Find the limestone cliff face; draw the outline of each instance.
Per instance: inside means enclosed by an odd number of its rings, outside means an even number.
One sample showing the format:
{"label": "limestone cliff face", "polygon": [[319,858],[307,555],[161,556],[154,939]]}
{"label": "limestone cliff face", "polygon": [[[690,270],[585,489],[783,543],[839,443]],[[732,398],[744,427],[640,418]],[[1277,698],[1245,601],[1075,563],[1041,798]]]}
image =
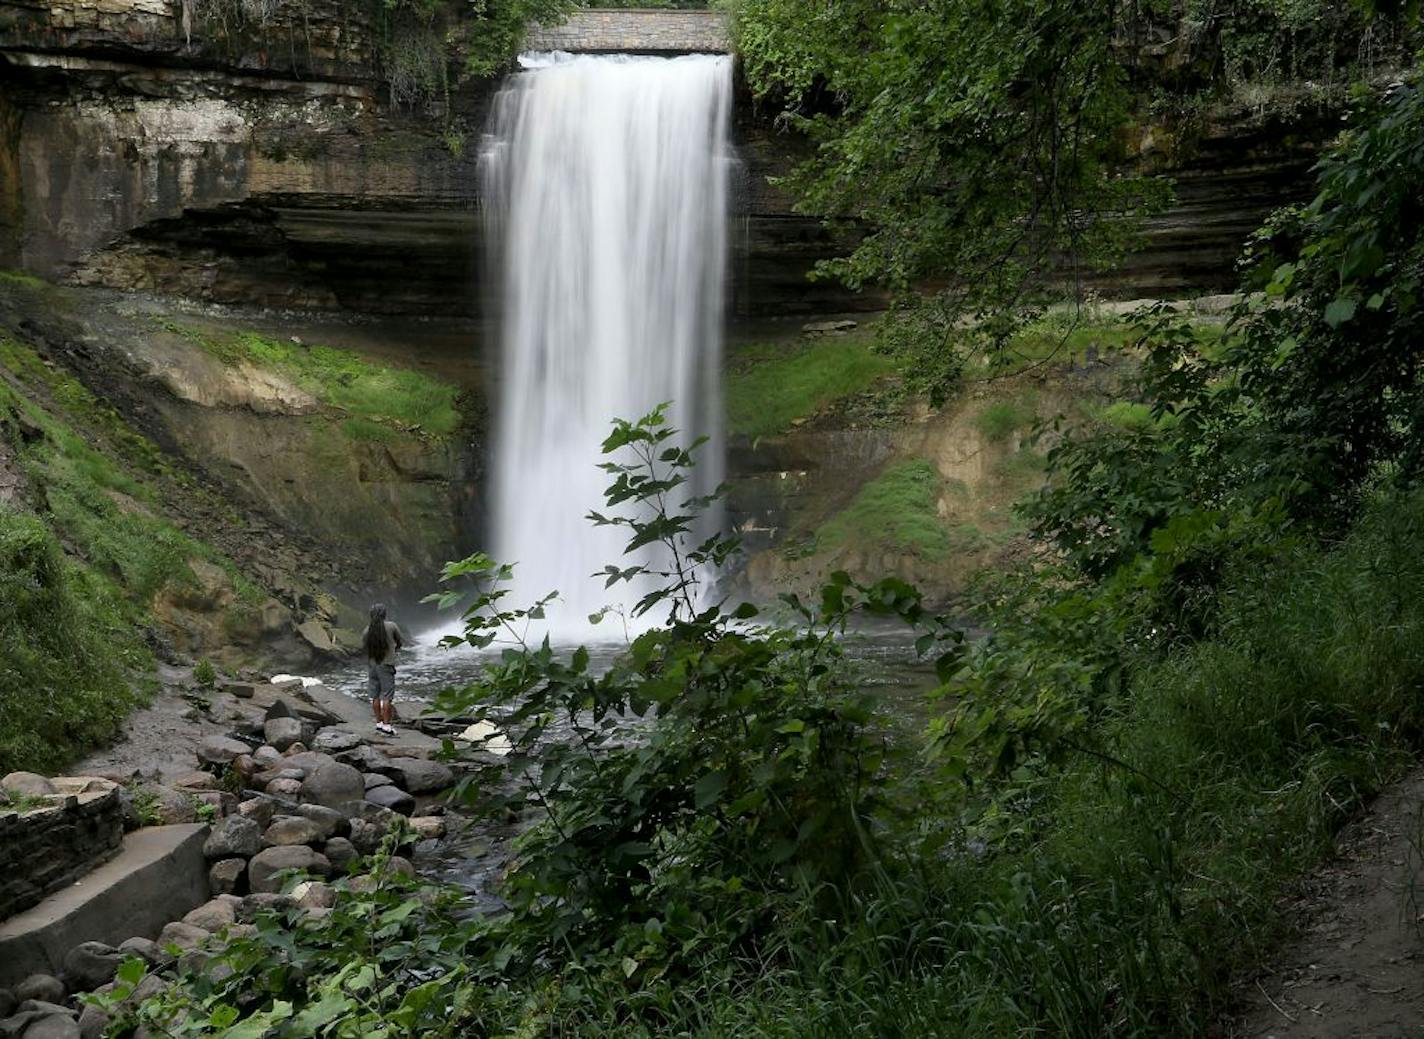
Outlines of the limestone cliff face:
{"label": "limestone cliff face", "polygon": [[[392,105],[363,5],[337,0],[278,0],[255,6],[224,0],[0,0],[0,264],[75,283],[154,291],[219,302],[473,316],[484,310],[478,169],[480,136],[497,81],[463,80],[451,55],[449,94],[414,110]],[[1207,125],[1191,148],[1145,139],[1135,143],[1150,165],[1178,179],[1181,203],[1148,229],[1147,248],[1099,287],[1116,296],[1162,295],[1229,286],[1239,240],[1271,207],[1298,195],[1319,133],[1239,113]],[[774,126],[743,92],[737,102],[735,134],[739,159],[732,309],[741,315],[857,309],[877,305],[879,298],[805,280],[808,267],[837,250],[831,236],[767,179],[790,168],[806,143]]]}

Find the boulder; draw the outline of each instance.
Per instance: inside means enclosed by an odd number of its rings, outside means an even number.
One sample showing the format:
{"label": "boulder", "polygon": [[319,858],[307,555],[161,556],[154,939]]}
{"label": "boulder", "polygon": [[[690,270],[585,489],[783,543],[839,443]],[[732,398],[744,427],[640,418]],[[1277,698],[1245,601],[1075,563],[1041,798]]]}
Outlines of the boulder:
{"label": "boulder", "polygon": [[354,766],[364,772],[377,772],[390,765],[390,759],[374,747],[363,744],[348,751],[341,752],[338,756],[338,760]]}
{"label": "boulder", "polygon": [[252,753],[253,760],[262,768],[280,767],[284,765],[285,760],[282,754],[273,746],[265,744]]}
{"label": "boulder", "polygon": [[192,910],[182,918],[182,922],[201,928],[208,932],[217,932],[237,921],[232,903],[220,898],[216,898]]}
{"label": "boulder", "polygon": [[63,975],[69,989],[74,992],[91,991],[114,980],[115,973],[125,957],[123,953],[102,942],[88,941],[73,947],[65,954],[62,965]]}
{"label": "boulder", "polygon": [[407,816],[411,815],[415,809],[415,800],[411,795],[393,785],[383,785],[365,791],[365,798],[367,802],[383,807]]}
{"label": "boulder", "polygon": [[369,791],[379,786],[393,785],[393,781],[388,776],[378,773],[364,773],[363,778],[367,790]]}
{"label": "boulder", "polygon": [[171,961],[171,957],[154,941],[150,939],[136,936],[126,940],[118,945],[118,950],[126,956],[136,956],[143,959],[152,966],[157,967],[167,966]]}
{"label": "boulder", "polygon": [[171,781],[171,785],[177,789],[190,791],[209,790],[219,790],[221,785],[217,777],[213,773],[202,771],[194,771],[179,776]]}
{"label": "boulder", "polygon": [[212,766],[227,765],[240,755],[250,753],[252,748],[242,741],[222,736],[213,736],[205,740],[197,752],[198,759],[205,764]]}
{"label": "boulder", "polygon": [[307,773],[304,769],[284,766],[260,771],[253,776],[252,781],[255,786],[265,787],[269,783],[279,779],[291,779],[299,782],[304,779]]}
{"label": "boulder", "polygon": [[167,825],[193,823],[196,819],[196,803],[191,795],[166,786],[154,786],[146,789],[154,796],[156,812],[161,823]]}
{"label": "boulder", "polygon": [[265,849],[252,858],[248,866],[249,885],[254,894],[279,892],[281,888],[280,874],[287,870],[301,870],[325,877],[329,875],[331,870],[330,860],[306,846],[278,846]]}
{"label": "boulder", "polygon": [[269,825],[263,834],[263,843],[268,846],[305,845],[320,844],[323,840],[322,827],[312,820],[295,816],[279,816]]}
{"label": "boulder", "polygon": [[205,929],[193,924],[181,921],[173,921],[163,927],[157,940],[158,946],[167,952],[170,946],[175,946],[183,953],[197,948],[210,937],[210,933]]}
{"label": "boulder", "polygon": [[409,819],[409,824],[414,833],[421,839],[426,840],[437,839],[445,835],[446,827],[444,819],[431,816],[422,816]]}
{"label": "boulder", "polygon": [[365,786],[360,772],[351,766],[333,761],[312,771],[303,782],[301,788],[301,799],[303,803],[313,803],[337,810],[347,810],[351,804],[361,802],[365,794]]}
{"label": "boulder", "polygon": [[60,1013],[51,1012],[29,1024],[23,1032],[25,1039],[82,1039],[80,1028],[73,1011],[60,1007]]}
{"label": "boulder", "polygon": [[323,851],[335,869],[340,870],[359,857],[359,854],[351,841],[347,838],[338,836],[329,839],[324,846]]}
{"label": "boulder", "polygon": [[226,692],[235,697],[242,699],[252,699],[255,695],[256,691],[256,687],[253,683],[247,682],[228,682],[223,687]]}
{"label": "boulder", "polygon": [[300,797],[304,785],[299,780],[287,778],[279,778],[273,780],[265,785],[264,789],[266,793],[278,797],[293,799]]}
{"label": "boulder", "polygon": [[100,1039],[109,1026],[111,1019],[107,1013],[92,1005],[85,1005],[77,1022],[81,1039]]}
{"label": "boulder", "polygon": [[312,740],[312,750],[333,754],[353,749],[361,743],[360,737],[348,731],[332,727],[321,729]]}
{"label": "boulder", "polygon": [[415,758],[399,758],[393,760],[383,771],[394,779],[397,785],[413,794],[433,792],[445,789],[453,785],[455,780],[454,774],[450,768],[441,763]]}
{"label": "boulder", "polygon": [[235,894],[241,884],[246,872],[246,861],[242,858],[228,858],[216,862],[209,868],[209,889],[214,894]]}
{"label": "boulder", "polygon": [[280,751],[285,750],[302,738],[302,724],[299,719],[291,717],[269,718],[264,725],[264,734],[266,742]]}
{"label": "boulder", "polygon": [[[297,716],[296,711],[284,700],[278,698],[266,709],[264,720],[268,721],[278,718],[293,718]],[[285,689],[293,687],[281,686]],[[299,683],[295,688],[300,689]]]}
{"label": "boulder", "polygon": [[276,812],[276,805],[271,799],[261,796],[254,796],[240,803],[237,810],[237,814],[250,819],[262,829],[269,825]]}
{"label": "boulder", "polygon": [[23,771],[13,771],[0,779],[0,788],[7,794],[22,797],[32,797],[51,796],[57,794],[58,790],[48,779],[35,773]]}
{"label": "boulder", "polygon": [[350,842],[357,852],[363,855],[370,855],[376,851],[386,831],[386,827],[378,823],[365,819],[353,818],[350,823]]}
{"label": "boulder", "polygon": [[234,773],[238,776],[244,785],[250,781],[252,776],[260,769],[255,759],[251,754],[243,754],[234,759],[230,767]]}
{"label": "boulder", "polygon": [[327,884],[319,881],[299,883],[291,893],[297,905],[304,909],[329,908],[334,905],[336,893],[334,888]]}
{"label": "boulder", "polygon": [[348,827],[347,818],[342,812],[317,804],[305,804],[298,807],[297,812],[300,816],[313,822],[320,828],[320,839],[324,841],[336,835],[344,834]]}
{"label": "boulder", "polygon": [[218,818],[234,814],[238,803],[235,795],[225,790],[200,790],[191,792],[191,796],[198,805],[206,804],[212,806]]}
{"label": "boulder", "polygon": [[296,634],[314,650],[322,654],[332,654],[337,652],[337,648],[331,637],[327,628],[318,621],[314,620],[307,620],[296,627]]}
{"label": "boulder", "polygon": [[284,756],[283,767],[290,768],[299,768],[308,774],[324,766],[337,763],[337,759],[331,755],[317,751],[304,750]]}
{"label": "boulder", "polygon": [[63,1002],[66,996],[65,986],[59,979],[49,974],[37,973],[24,978],[14,989],[14,997],[22,1003],[28,1001],[40,1001],[59,1004]]}
{"label": "boulder", "polygon": [[264,912],[279,912],[294,906],[293,900],[288,896],[271,892],[262,892],[248,895],[243,899],[238,911],[238,919],[248,924]]}
{"label": "boulder", "polygon": [[240,813],[223,818],[213,829],[204,845],[204,854],[208,859],[249,858],[258,853],[262,846],[262,828],[252,819]]}

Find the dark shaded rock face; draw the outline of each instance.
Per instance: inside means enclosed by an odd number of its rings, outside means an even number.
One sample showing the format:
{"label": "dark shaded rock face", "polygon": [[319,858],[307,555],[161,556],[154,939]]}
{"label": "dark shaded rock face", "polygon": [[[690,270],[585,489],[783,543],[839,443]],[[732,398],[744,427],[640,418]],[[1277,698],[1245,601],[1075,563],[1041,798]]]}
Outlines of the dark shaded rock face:
{"label": "dark shaded rock face", "polygon": [[[387,103],[359,6],[331,0],[278,1],[262,30],[226,35],[203,23],[200,5],[142,0],[0,0],[0,265],[81,284],[148,290],[217,302],[477,317],[490,295],[483,291],[478,152],[495,81],[474,81],[456,89],[442,113],[399,110]],[[1241,236],[1271,208],[1299,193],[1310,150],[1289,140],[1292,130],[1257,121],[1207,130],[1190,155],[1175,146],[1161,167],[1179,179],[1180,204],[1149,227],[1147,249],[1098,287],[1113,295],[1150,295],[1227,287]],[[770,112],[758,111],[743,87],[737,99],[734,134],[739,158],[732,306],[736,314],[843,311],[878,306],[880,297],[806,279],[807,269],[843,246],[815,221],[794,213],[790,198],[766,181],[794,164],[807,142],[773,127]]]}

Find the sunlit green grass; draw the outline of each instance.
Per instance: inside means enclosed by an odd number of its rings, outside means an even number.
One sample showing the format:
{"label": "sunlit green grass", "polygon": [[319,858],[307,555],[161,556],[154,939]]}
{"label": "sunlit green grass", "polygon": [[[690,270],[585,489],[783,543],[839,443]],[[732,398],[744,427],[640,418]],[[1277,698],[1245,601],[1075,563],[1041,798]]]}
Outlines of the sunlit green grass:
{"label": "sunlit green grass", "polygon": [[740,348],[734,358],[734,366],[725,379],[725,397],[729,432],[752,437],[764,436],[786,431],[796,419],[807,417],[837,401],[866,390],[895,369],[893,359],[874,352],[868,335],[820,338],[804,345],[766,344]]}
{"label": "sunlit green grass", "polygon": [[945,488],[942,478],[928,460],[913,460],[892,467],[864,486],[847,508],[822,525],[814,534],[817,547],[834,548],[849,545],[912,554],[933,562],[947,559],[956,546],[956,539],[938,514],[938,501]]}

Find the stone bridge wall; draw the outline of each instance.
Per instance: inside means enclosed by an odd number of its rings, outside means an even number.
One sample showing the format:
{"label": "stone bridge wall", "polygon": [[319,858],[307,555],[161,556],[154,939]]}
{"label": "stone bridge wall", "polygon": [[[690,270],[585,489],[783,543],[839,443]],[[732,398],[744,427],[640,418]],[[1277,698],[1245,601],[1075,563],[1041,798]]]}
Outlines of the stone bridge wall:
{"label": "stone bridge wall", "polygon": [[46,799],[47,803],[22,813],[11,811],[0,814],[0,921],[36,904],[51,893],[69,885],[118,853],[123,834],[123,813],[117,785],[100,779],[82,777],[51,781],[61,792]]}
{"label": "stone bridge wall", "polygon": [[576,13],[560,26],[540,29],[531,35],[526,47],[531,50],[556,50],[591,53],[629,52],[638,53],[722,53],[731,51],[730,35],[723,14],[711,10],[587,9]]}

